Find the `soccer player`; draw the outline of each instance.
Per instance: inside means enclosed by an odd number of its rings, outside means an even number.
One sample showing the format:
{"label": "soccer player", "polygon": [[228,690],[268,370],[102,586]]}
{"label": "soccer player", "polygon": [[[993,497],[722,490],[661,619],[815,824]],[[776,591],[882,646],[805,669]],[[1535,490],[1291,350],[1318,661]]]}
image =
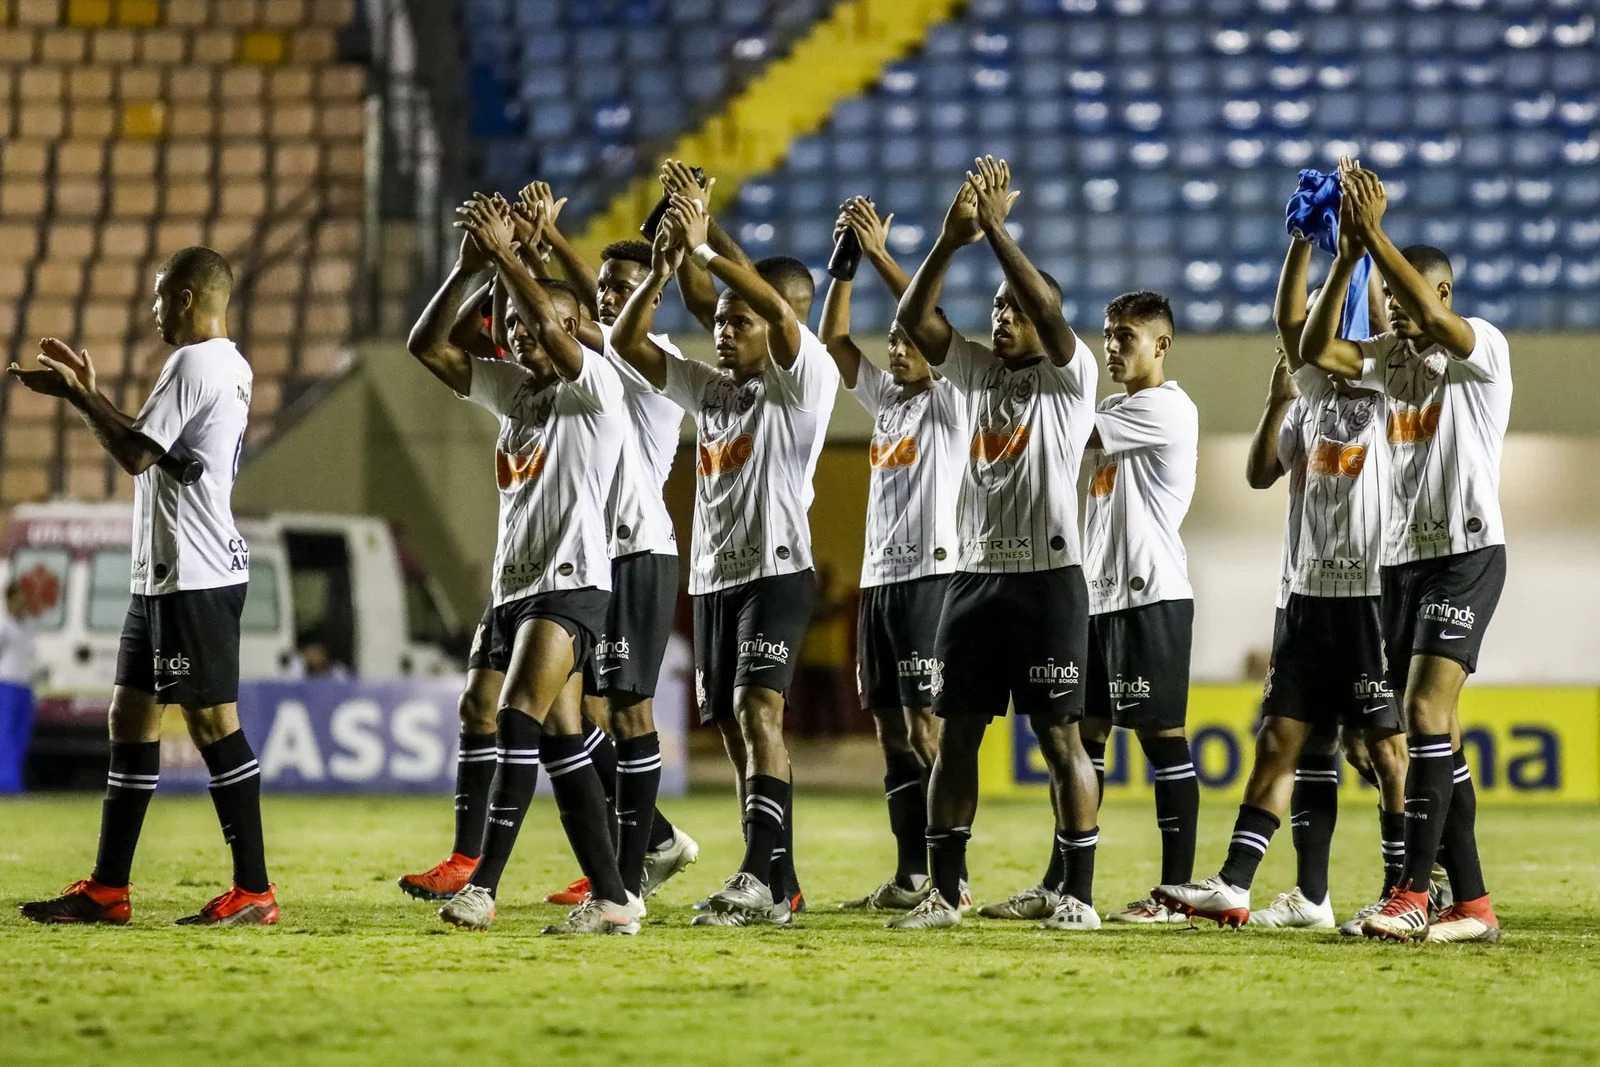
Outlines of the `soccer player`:
{"label": "soccer player", "polygon": [[[697,427],[697,482],[690,575],[694,609],[696,688],[702,723],[716,723],[730,754],[742,768],[746,852],[738,871],[708,898],[709,909],[695,919],[696,925],[785,925],[793,920],[790,887],[774,884],[791,796],[791,769],[783,735],[784,691],[792,679],[797,651],[813,610],[816,593],[807,510],[812,498],[812,478],[836,394],[838,375],[823,345],[802,323],[788,300],[752,268],[708,246],[708,216],[701,202],[676,193],[666,220],[655,236],[650,277],[630,296],[612,331],[613,348],[655,388],[693,416]],[[718,298],[715,316],[717,366],[671,358],[647,337],[648,314],[686,253],[729,287]]]}
{"label": "soccer player", "polygon": [[[613,850],[603,786],[584,744],[580,673],[603,624],[611,582],[603,512],[627,431],[622,385],[608,362],[575,338],[582,307],[570,288],[536,279],[518,257],[509,208],[480,194],[461,209],[463,236],[458,262],[413,329],[407,348],[445,385],[500,417],[495,469],[501,495],[491,625],[481,637],[490,669],[504,676],[497,719],[497,765],[480,860],[467,883],[439,911],[450,925],[483,930],[493,923],[498,883],[532,798],[541,761],[549,772],[565,832],[594,893],[546,934],[634,934],[644,913],[643,901],[625,890]],[[513,360],[470,358],[448,340],[450,322],[472,275],[491,264],[512,305],[507,324]]]}
{"label": "soccer player", "polygon": [[[1435,942],[1498,940],[1499,928],[1482,875],[1475,837],[1475,793],[1459,739],[1458,697],[1476,661],[1505,579],[1504,529],[1498,498],[1499,466],[1512,395],[1509,347],[1503,333],[1483,319],[1463,317],[1453,309],[1453,275],[1447,255],[1427,245],[1397,249],[1381,226],[1387,196],[1376,176],[1348,159],[1341,161],[1341,230],[1351,231],[1376,263],[1387,295],[1392,331],[1358,343],[1336,338],[1339,298],[1361,249],[1341,248],[1307,323],[1300,345],[1305,362],[1383,390],[1390,404],[1386,427],[1391,472],[1382,560],[1382,628],[1392,689],[1402,692],[1410,754],[1405,793],[1405,867],[1383,909],[1362,924],[1367,936]],[[1430,875],[1441,846],[1455,901],[1430,926],[1428,909]]]}
{"label": "soccer player", "polygon": [[[865,358],[849,335],[852,280],[832,280],[822,314],[821,336],[838,367],[844,385],[874,419],[866,535],[861,581],[856,670],[861,706],[873,715],[886,764],[885,791],[898,856],[894,876],[867,896],[841,904],[844,909],[908,911],[927,894],[926,809],[927,778],[937,755],[939,721],[931,712],[935,640],[948,578],[956,563],[955,503],[964,466],[967,441],[965,399],[947,379],[934,372],[897,324],[889,331],[887,373]],[[863,196],[846,203],[834,229],[854,231],[867,258],[898,301],[909,279],[887,250],[886,241],[893,215],[882,218]]]}
{"label": "soccer player", "polygon": [[[225,258],[205,247],[188,247],[172,255],[156,275],[154,313],[161,340],[178,347],[165,362],[149,397],[135,419],[122,414],[98,391],[92,359],[51,337],[42,341],[39,370],[8,369],[12,377],[37,393],[64,398],[76,408],[118,465],[135,478],[131,603],[124,623],[109,715],[111,754],[97,859],[91,876],[68,887],[59,898],[22,904],[21,914],[38,922],[127,923],[131,915],[129,875],[141,827],[159,778],[161,718],[167,706],[177,705],[211,775],[210,793],[233,858],[233,885],[179,925],[269,925],[278,922],[279,909],[264,860],[259,766],[237,716],[240,620],[249,578],[249,549],[233,522],[231,496],[251,400],[253,372],[228,336],[227,315],[234,280]],[[178,476],[169,461],[178,452],[200,461],[199,480]]]}
{"label": "soccer player", "polygon": [[[1059,285],[1032,265],[1004,225],[1014,197],[1007,163],[985,156],[968,175],[948,212],[937,240],[900,301],[897,320],[920,352],[965,396],[972,441],[957,503],[958,558],[941,613],[931,691],[943,728],[930,786],[927,836],[933,889],[912,911],[889,922],[895,930],[946,927],[960,923],[959,892],[978,795],[978,750],[987,725],[1013,702],[1017,713],[1029,716],[1050,773],[1058,836],[1063,848],[1063,880],[1053,901],[1032,914],[1064,929],[1095,929],[1101,922],[1091,906],[1097,806],[1093,768],[1080,740],[1089,624],[1078,523],[1076,475],[1093,423],[1097,370],[1092,354],[1062,316]],[[954,331],[936,308],[944,276],[959,249],[986,236],[1006,277],[993,300],[990,349]]]}

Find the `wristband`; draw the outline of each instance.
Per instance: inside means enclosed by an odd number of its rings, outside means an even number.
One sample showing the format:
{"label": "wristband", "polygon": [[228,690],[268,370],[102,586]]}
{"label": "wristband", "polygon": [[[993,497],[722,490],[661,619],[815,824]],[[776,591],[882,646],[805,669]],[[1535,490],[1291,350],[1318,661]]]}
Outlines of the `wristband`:
{"label": "wristband", "polygon": [[695,264],[703,269],[708,268],[710,262],[719,256],[708,243],[701,243],[691,253],[690,258]]}

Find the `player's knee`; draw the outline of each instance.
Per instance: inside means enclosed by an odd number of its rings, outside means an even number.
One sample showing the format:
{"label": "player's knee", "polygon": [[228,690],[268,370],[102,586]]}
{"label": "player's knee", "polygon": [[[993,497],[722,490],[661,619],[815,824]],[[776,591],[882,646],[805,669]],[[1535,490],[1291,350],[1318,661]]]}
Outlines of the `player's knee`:
{"label": "player's knee", "polygon": [[1418,692],[1408,692],[1404,701],[1405,718],[1412,733],[1437,734],[1449,732],[1451,717],[1454,710],[1454,700],[1424,689]]}
{"label": "player's knee", "polygon": [[904,713],[899,708],[873,710],[873,715],[876,731],[881,747],[885,753],[895,755],[909,754],[913,752],[910,733]]}
{"label": "player's knee", "polygon": [[1375,741],[1369,741],[1365,747],[1369,755],[1372,774],[1381,782],[1396,782],[1403,781],[1408,768],[1408,754],[1404,734],[1394,734]]}
{"label": "player's knee", "polygon": [[496,731],[497,702],[477,689],[470,686],[463,690],[458,699],[458,710],[462,731],[475,734],[490,733]]}
{"label": "player's knee", "polygon": [[1273,716],[1266,719],[1257,739],[1256,758],[1258,764],[1278,766],[1290,765],[1299,757],[1302,747],[1301,739],[1285,719]]}
{"label": "player's knee", "polygon": [[613,691],[610,710],[611,728],[616,737],[633,738],[654,732],[652,699],[636,694],[620,694]]}
{"label": "player's knee", "polygon": [[110,740],[115,743],[145,743],[160,739],[160,718],[158,707],[146,696],[132,697],[119,689],[113,696],[108,715],[108,728]]}

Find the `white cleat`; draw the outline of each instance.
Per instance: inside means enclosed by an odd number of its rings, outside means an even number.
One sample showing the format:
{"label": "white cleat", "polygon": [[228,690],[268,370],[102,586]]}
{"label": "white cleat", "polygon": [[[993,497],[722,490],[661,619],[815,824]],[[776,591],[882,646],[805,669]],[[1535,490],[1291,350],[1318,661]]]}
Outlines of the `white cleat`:
{"label": "white cleat", "polygon": [[931,880],[924,877],[920,886],[914,889],[906,889],[891,879],[866,896],[841,903],[838,909],[849,911],[887,911],[904,912],[915,908],[931,890]]}
{"label": "white cleat", "polygon": [[974,906],[974,900],[968,882],[963,878],[959,884],[959,899],[957,905],[958,909],[964,914],[970,911]]}
{"label": "white cleat", "polygon": [[983,905],[978,910],[979,915],[984,918],[1004,920],[1042,920],[1052,915],[1063,899],[1060,894],[1040,884],[1012,895],[1004,900]]}
{"label": "white cleat", "polygon": [[495,901],[491,893],[484,887],[468,884],[459,891],[439,909],[439,916],[445,922],[455,927],[474,930],[487,930],[495,920]]}
{"label": "white cleat", "polygon": [[[1500,939],[1500,929],[1496,921],[1486,921],[1482,916],[1469,914],[1460,908],[1451,907],[1444,912],[1429,927],[1422,941],[1426,944],[1479,942],[1484,943],[1497,943]],[[1488,920],[1495,920],[1491,910],[1488,914]]]}
{"label": "white cleat", "polygon": [[793,916],[789,902],[785,900],[775,903],[770,902],[765,909],[757,911],[705,911],[695,915],[691,922],[692,926],[746,927],[751,926],[790,926],[793,922]]}
{"label": "white cleat", "polygon": [[1352,918],[1339,926],[1339,932],[1340,936],[1355,937],[1363,936],[1363,925],[1366,920],[1378,914],[1384,908],[1387,898],[1385,897],[1363,907],[1354,914]]}
{"label": "white cleat", "polygon": [[958,908],[948,903],[935,888],[913,910],[892,919],[886,924],[888,929],[901,930],[946,928],[958,925],[962,919],[962,914]]}
{"label": "white cleat", "polygon": [[675,827],[672,842],[661,850],[649,852],[645,856],[642,880],[642,896],[647,899],[660,889],[670,879],[698,861],[699,847],[696,841]]}
{"label": "white cleat", "polygon": [[1041,928],[1053,930],[1072,931],[1088,931],[1099,930],[1102,924],[1099,916],[1091,906],[1083,903],[1071,895],[1064,895],[1054,912],[1040,923]]}
{"label": "white cleat", "polygon": [[1159,922],[1187,921],[1189,915],[1215,920],[1220,925],[1236,928],[1251,920],[1249,890],[1236,887],[1227,882],[1219,875],[1213,875],[1199,882],[1157,886],[1152,891],[1152,900],[1130,905],[1129,911],[1150,904],[1178,918],[1145,920]]}
{"label": "white cleat", "polygon": [[629,901],[623,905],[591,897],[571,911],[567,918],[558,923],[545,927],[543,934],[557,936],[612,935],[636,935],[639,931],[645,908],[641,899],[629,893]]}
{"label": "white cleat", "polygon": [[1250,915],[1248,922],[1250,926],[1286,929],[1333,929],[1337,924],[1331,904],[1331,898],[1326,898],[1319,904],[1311,902],[1302,892],[1298,886],[1291,891],[1279,894],[1271,905]]}
{"label": "white cleat", "polygon": [[1131,924],[1187,924],[1189,920],[1186,914],[1152,897],[1128,903],[1122,911],[1107,913],[1106,921]]}
{"label": "white cleat", "polygon": [[773,903],[772,893],[768,886],[752,874],[745,872],[737,872],[725,881],[724,888],[709,895],[707,901],[711,912],[735,912],[739,911],[760,912],[770,908]]}

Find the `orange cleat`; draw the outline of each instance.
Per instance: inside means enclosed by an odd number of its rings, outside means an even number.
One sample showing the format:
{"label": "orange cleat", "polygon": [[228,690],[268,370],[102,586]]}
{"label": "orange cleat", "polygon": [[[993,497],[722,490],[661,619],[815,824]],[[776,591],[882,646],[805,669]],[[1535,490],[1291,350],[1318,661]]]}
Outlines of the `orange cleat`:
{"label": "orange cleat", "polygon": [[1430,926],[1424,940],[1426,944],[1474,942],[1494,943],[1500,940],[1500,929],[1489,896],[1486,894],[1474,900],[1454,903],[1445,909]]}
{"label": "orange cleat", "polygon": [[584,903],[589,899],[591,891],[590,883],[588,877],[581,877],[568,884],[567,889],[547,895],[545,899],[546,903],[575,907]]}
{"label": "orange cleat", "polygon": [[466,885],[478,864],[478,859],[453,852],[450,856],[426,872],[401,876],[397,883],[404,893],[416,898],[433,901],[449,900]]}
{"label": "orange cleat", "polygon": [[274,887],[270,885],[265,893],[250,893],[236,886],[231,887],[227,892],[211,900],[198,913],[175,920],[175,925],[229,926],[259,925],[263,926],[276,924],[280,916],[280,910],[275,900]]}
{"label": "orange cleat", "polygon": [[1363,921],[1362,931],[1365,936],[1398,941],[1408,941],[1422,938],[1428,933],[1428,891],[1413,892],[1397,886],[1392,890],[1383,908],[1376,914]]}
{"label": "orange cleat", "polygon": [[84,879],[67,886],[57,898],[24,903],[18,908],[24,917],[39,923],[98,923],[121,925],[128,923],[131,917],[130,886],[116,888],[102,885],[91,879]]}

